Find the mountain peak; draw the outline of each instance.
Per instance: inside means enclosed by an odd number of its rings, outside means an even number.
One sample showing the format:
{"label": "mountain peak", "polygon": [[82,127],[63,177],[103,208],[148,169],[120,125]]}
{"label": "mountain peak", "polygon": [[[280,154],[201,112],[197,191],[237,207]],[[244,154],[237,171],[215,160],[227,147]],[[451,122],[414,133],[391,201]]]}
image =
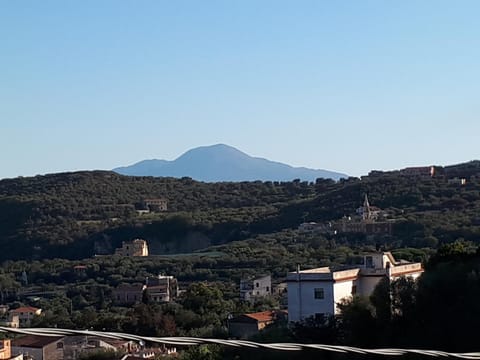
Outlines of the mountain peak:
{"label": "mountain peak", "polygon": [[257,180],[268,181],[289,181],[297,178],[302,180],[313,181],[317,178],[331,178],[337,180],[348,175],[319,169],[298,168],[261,158],[252,157],[234,147],[220,143],[212,145],[198,147],[187,151],[173,161],[157,160],[142,161],[130,166],[114,169],[115,172],[125,175],[142,176],[153,176],[190,177],[196,180],[209,182],[228,181],[252,181]]}
{"label": "mountain peak", "polygon": [[210,157],[210,159],[214,159],[217,161],[221,159],[229,160],[233,157],[239,157],[250,158],[247,154],[231,146],[223,144],[216,144],[212,145],[204,146],[194,148],[187,151],[174,161],[183,161],[186,159],[197,159],[205,157]]}

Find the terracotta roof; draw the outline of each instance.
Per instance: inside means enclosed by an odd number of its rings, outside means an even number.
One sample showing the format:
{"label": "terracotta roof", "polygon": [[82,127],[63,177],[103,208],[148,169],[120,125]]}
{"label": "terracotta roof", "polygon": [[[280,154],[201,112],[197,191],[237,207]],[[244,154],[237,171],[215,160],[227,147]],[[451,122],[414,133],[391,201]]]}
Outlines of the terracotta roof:
{"label": "terracotta roof", "polygon": [[62,335],[58,337],[48,336],[43,336],[27,335],[17,339],[12,340],[12,347],[21,347],[38,348],[42,348],[47,345],[54,343],[63,339]]}
{"label": "terracotta roof", "polygon": [[11,313],[21,313],[32,312],[34,313],[41,309],[37,308],[28,306],[26,307],[20,307],[16,309],[10,310]]}
{"label": "terracotta roof", "polygon": [[271,311],[263,311],[265,312],[261,312],[246,314],[244,315],[246,316],[261,322],[269,321],[273,321],[275,317],[276,313],[277,312]]}

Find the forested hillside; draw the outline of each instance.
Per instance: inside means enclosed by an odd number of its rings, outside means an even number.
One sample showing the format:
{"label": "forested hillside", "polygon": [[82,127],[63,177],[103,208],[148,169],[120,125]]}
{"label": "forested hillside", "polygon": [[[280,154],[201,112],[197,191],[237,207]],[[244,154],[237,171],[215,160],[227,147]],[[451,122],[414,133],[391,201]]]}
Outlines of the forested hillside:
{"label": "forested hillside", "polygon": [[[387,210],[396,221],[393,236],[376,239],[367,239],[359,233],[325,240],[353,242],[372,241],[388,246],[434,247],[461,238],[478,243],[480,236],[480,171],[477,162],[437,169],[434,178],[403,176],[397,172],[382,173],[376,172],[367,177],[346,179],[337,182],[320,178],[314,183],[296,181],[278,182],[203,183],[187,178],[130,177],[102,171],[68,173],[0,180],[0,247],[9,250],[0,253],[0,259],[25,259],[51,257],[79,258],[110,252],[124,240],[139,237],[148,239],[152,254],[185,252],[238,240],[254,239],[260,234],[271,234],[286,229],[295,229],[304,221],[331,221],[353,213],[363,200],[364,194],[368,194],[371,204]],[[161,198],[168,199],[168,211],[161,213],[138,214],[135,210],[144,198]],[[451,180],[455,177],[465,177],[466,185]]]}

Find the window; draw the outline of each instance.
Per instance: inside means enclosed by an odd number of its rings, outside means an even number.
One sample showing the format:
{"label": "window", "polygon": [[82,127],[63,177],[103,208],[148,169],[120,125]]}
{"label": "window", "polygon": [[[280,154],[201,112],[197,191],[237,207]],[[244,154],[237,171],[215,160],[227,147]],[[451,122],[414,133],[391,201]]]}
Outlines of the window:
{"label": "window", "polygon": [[270,291],[268,285],[266,288],[267,293],[268,292]]}
{"label": "window", "polygon": [[259,287],[259,283],[257,281],[256,285],[257,289]]}
{"label": "window", "polygon": [[371,256],[366,256],[365,263],[366,268],[373,268],[374,266],[373,261],[373,257]]}
{"label": "window", "polygon": [[324,299],[324,289],[322,288],[315,288],[314,291],[314,299]]}

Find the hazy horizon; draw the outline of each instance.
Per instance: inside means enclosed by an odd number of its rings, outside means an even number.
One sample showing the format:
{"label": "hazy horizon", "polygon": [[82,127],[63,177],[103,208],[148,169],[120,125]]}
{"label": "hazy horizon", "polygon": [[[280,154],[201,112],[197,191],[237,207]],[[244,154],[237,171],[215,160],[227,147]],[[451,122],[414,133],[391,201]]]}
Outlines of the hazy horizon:
{"label": "hazy horizon", "polygon": [[[45,175],[55,173],[71,172],[80,171],[94,171],[98,170],[113,171],[117,168],[123,167],[127,167],[144,161],[155,160],[159,160],[174,161],[189,151],[201,147],[207,147],[217,145],[225,145],[230,146],[232,145],[221,143],[214,144],[203,145],[189,149],[188,149],[174,157],[170,159],[162,158],[147,158],[138,160],[131,163],[119,165],[119,166],[115,168],[105,169],[84,168],[59,170],[59,171],[40,173],[32,174],[20,175],[9,177],[0,178],[0,180],[5,179],[19,177],[25,177],[41,175]],[[306,166],[298,165],[300,166],[294,165],[278,160],[266,158],[260,155],[256,156],[248,153],[238,148],[234,147],[234,148],[243,152],[250,156],[257,158],[260,158],[277,162],[292,166],[301,168]],[[372,168],[363,174],[354,174],[346,173],[348,176],[359,177],[363,175],[367,175],[371,171],[375,170],[386,171],[393,171],[403,169],[401,168],[375,169]],[[460,163],[450,164],[415,164],[411,166],[442,166],[455,165]],[[342,171],[337,169],[311,168],[309,169],[320,170],[318,169],[342,173]],[[464,163],[479,159],[472,159],[459,162]]]}
{"label": "hazy horizon", "polygon": [[151,158],[172,160],[191,148],[218,143],[228,144],[250,155],[292,165],[343,172],[355,177],[366,174],[371,170],[385,170],[424,165],[450,165],[480,158],[480,152],[477,146],[480,106],[476,95],[480,92],[480,32],[477,16],[480,6],[477,1],[405,1],[394,3],[375,1],[320,2],[316,1],[169,2],[149,1],[138,3],[108,0],[100,1],[66,2],[53,0],[41,2],[3,2],[0,6],[0,35],[2,39],[2,53],[0,57],[0,151],[2,155],[0,179],[74,170],[111,169]]}

